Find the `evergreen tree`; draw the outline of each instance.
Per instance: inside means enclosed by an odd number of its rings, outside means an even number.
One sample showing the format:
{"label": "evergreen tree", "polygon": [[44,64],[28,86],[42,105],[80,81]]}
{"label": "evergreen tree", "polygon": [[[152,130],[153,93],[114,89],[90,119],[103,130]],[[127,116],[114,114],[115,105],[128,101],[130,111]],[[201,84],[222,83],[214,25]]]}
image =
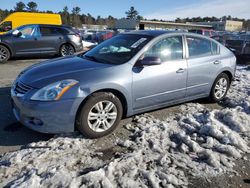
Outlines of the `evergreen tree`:
{"label": "evergreen tree", "polygon": [[31,1],[31,3],[30,1],[27,5],[27,10],[31,12],[37,12],[37,8],[38,6],[36,2]]}
{"label": "evergreen tree", "polygon": [[15,7],[14,8],[15,11],[25,11],[26,5],[21,1],[19,2],[17,2]]}
{"label": "evergreen tree", "polygon": [[139,12],[136,10],[135,9],[132,5],[129,10],[124,13],[127,15],[127,19],[137,19],[138,15],[139,17]]}

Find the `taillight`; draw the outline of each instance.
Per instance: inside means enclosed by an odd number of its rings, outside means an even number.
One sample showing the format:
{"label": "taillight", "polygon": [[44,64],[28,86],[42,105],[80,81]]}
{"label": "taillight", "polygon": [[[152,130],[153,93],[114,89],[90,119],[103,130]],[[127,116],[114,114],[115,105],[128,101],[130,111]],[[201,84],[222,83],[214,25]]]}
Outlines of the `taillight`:
{"label": "taillight", "polygon": [[81,36],[78,34],[74,34],[74,36],[78,38],[78,40],[81,40]]}

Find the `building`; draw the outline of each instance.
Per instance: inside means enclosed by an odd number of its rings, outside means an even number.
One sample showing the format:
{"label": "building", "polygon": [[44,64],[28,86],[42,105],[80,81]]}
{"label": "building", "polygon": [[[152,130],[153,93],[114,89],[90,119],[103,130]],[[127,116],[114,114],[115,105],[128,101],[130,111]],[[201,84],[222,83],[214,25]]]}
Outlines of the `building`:
{"label": "building", "polygon": [[227,20],[226,21],[222,21],[208,22],[201,22],[193,23],[191,24],[196,24],[209,25],[213,26],[214,30],[221,31],[241,31],[243,26],[243,22],[239,21]]}
{"label": "building", "polygon": [[198,24],[186,23],[188,24],[182,23],[169,22],[157,21],[139,20],[124,19],[120,19],[116,22],[114,30],[115,29],[132,30],[161,30],[163,29],[172,30],[181,29],[179,30],[198,29],[212,29],[212,26],[207,24],[203,25],[202,24]]}

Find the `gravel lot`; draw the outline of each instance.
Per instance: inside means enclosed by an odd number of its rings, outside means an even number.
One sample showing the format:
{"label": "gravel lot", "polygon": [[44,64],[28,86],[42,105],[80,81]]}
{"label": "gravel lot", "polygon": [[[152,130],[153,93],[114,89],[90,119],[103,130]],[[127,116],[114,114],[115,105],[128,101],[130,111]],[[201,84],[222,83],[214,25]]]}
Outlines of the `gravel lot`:
{"label": "gravel lot", "polygon": [[[48,140],[55,135],[41,134],[28,129],[17,122],[16,121],[12,113],[10,105],[10,88],[11,84],[20,71],[29,66],[38,62],[42,61],[44,59],[37,59],[29,60],[24,59],[20,60],[13,60],[5,64],[0,65],[0,136],[0,154],[7,152],[18,150],[28,144],[33,142],[44,141]],[[238,160],[235,170],[238,172],[236,173],[224,174],[215,178],[209,180],[200,178],[199,179],[192,177],[189,178],[191,183],[189,187],[250,187],[250,165],[249,161],[245,160]],[[103,148],[101,150],[104,154],[102,158],[107,159],[112,158],[115,152],[119,152],[123,149],[118,147],[114,144],[117,139],[121,139],[124,140],[129,137],[130,133],[123,125],[129,124],[133,124],[132,118],[127,118],[122,121],[120,125],[114,133],[110,135],[100,139],[95,143],[97,147]],[[147,113],[160,120],[165,120],[165,118],[176,113],[181,112],[181,105],[177,105],[171,107]],[[209,109],[221,109],[224,107],[217,104],[213,104],[209,103],[205,100],[201,100],[197,101],[194,101],[200,103]]]}

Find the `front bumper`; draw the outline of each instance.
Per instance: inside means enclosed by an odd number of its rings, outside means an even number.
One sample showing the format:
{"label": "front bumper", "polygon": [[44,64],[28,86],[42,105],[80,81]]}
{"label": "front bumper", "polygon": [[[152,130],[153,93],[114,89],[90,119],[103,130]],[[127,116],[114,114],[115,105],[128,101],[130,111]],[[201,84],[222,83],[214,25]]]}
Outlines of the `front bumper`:
{"label": "front bumper", "polygon": [[80,105],[82,100],[80,98],[65,100],[54,101],[50,102],[30,101],[31,100],[26,101],[19,97],[12,95],[12,102],[13,112],[17,120],[27,127],[36,131],[44,133],[53,133],[51,134],[63,133],[74,132],[75,128],[75,119],[78,108]]}

